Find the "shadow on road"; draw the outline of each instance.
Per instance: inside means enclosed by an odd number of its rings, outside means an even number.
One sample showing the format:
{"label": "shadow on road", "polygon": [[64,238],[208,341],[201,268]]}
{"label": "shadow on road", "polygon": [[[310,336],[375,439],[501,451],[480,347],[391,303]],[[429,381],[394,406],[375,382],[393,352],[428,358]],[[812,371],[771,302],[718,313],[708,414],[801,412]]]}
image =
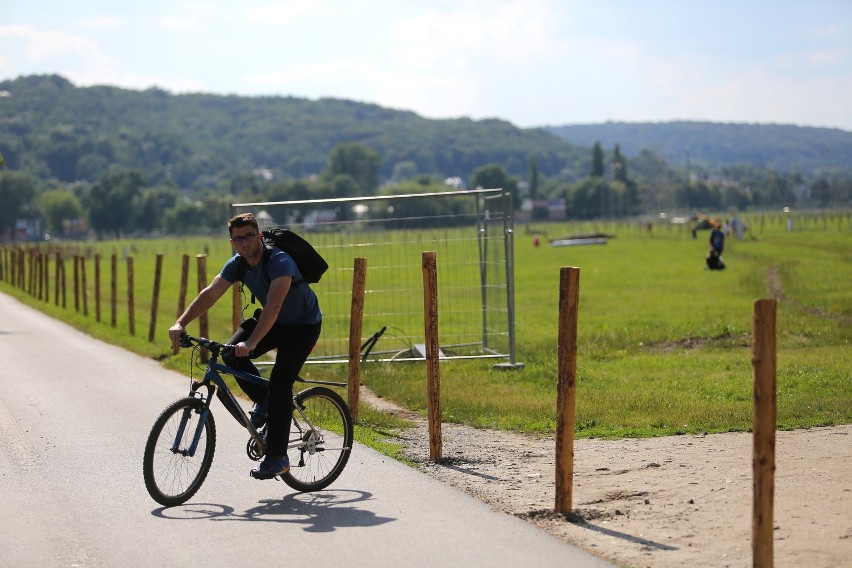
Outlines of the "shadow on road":
{"label": "shadow on road", "polygon": [[180,520],[250,521],[292,523],[305,525],[303,530],[310,532],[332,532],[340,528],[377,526],[397,519],[377,516],[374,512],[353,506],[353,504],[372,500],[373,494],[363,491],[339,489],[312,493],[294,493],[277,500],[273,499],[262,500],[258,506],[239,512],[227,505],[204,503],[192,503],[174,507],[166,507],[155,509],[152,514],[163,519]]}

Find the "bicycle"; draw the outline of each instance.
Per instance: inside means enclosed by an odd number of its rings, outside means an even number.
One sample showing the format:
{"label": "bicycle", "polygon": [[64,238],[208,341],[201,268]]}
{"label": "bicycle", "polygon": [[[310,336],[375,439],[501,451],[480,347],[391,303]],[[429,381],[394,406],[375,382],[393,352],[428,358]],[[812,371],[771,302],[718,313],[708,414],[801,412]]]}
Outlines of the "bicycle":
{"label": "bicycle", "polygon": [[[258,384],[269,384],[265,378],[238,370],[219,362],[220,355],[233,347],[204,338],[198,338],[183,334],[180,342],[181,348],[208,349],[210,355],[201,381],[191,380],[189,395],[170,404],[155,421],[147,440],[143,460],[143,474],[146,488],[153,499],[164,506],[174,506],[186,502],[200,489],[210,469],[215,451],[216,433],[215,421],[210,407],[214,393],[229,412],[249,433],[246,451],[250,459],[258,461],[264,457],[266,426],[256,430],[223,379],[222,374],[232,375]],[[349,458],[353,441],[353,423],[349,409],[343,398],[328,386],[343,387],[345,383],[311,380],[298,377],[297,382],[315,384],[293,395],[294,410],[288,449],[291,464],[290,471],[278,477],[293,489],[302,492],[318,491],[328,486],[341,474]]]}

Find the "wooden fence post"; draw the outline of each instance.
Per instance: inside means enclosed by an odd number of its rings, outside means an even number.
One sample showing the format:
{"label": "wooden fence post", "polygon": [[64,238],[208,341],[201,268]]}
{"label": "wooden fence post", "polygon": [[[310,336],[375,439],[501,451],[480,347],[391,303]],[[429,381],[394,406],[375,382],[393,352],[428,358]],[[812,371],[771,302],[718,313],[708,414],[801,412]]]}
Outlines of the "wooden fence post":
{"label": "wooden fence post", "polygon": [[111,293],[111,324],[114,328],[117,324],[117,254],[113,253],[111,256],[111,283],[110,287]]}
{"label": "wooden fence post", "polygon": [[424,291],[425,351],[427,378],[427,394],[430,447],[430,461],[436,461],[442,457],[442,435],[440,393],[440,376],[439,353],[437,279],[436,260],[436,251],[422,253],[422,264]]}
{"label": "wooden fence post", "polygon": [[154,277],[154,284],[152,297],[150,323],[149,325],[148,342],[154,342],[157,315],[162,271],[163,254],[159,252],[156,256],[155,272]]}
{"label": "wooden fence post", "polygon": [[753,460],[753,509],[752,542],[753,564],[754,568],[773,568],[774,491],[776,408],[776,313],[777,299],[755,300],[754,307],[752,350],[752,360],[754,376]]}
{"label": "wooden fence post", "polygon": [[57,307],[59,305],[60,287],[60,273],[62,269],[61,266],[61,253],[58,249],[55,255],[55,262],[54,297],[54,303]]}
{"label": "wooden fence post", "polygon": [[[188,254],[183,254],[182,256],[180,280],[178,298],[177,312],[176,319],[182,315],[185,309],[188,281],[190,258]],[[175,354],[181,349],[178,347],[173,348],[173,354]]]}
{"label": "wooden fence post", "polygon": [[43,285],[44,287],[44,299],[45,303],[49,303],[50,299],[50,283],[49,270],[50,254],[48,250],[43,254],[44,258]]}
{"label": "wooden fence post", "polygon": [[82,307],[84,316],[88,316],[87,284],[86,263],[85,255],[80,255],[79,259],[80,265],[81,291]]}
{"label": "wooden fence post", "polygon": [[95,293],[95,305],[96,321],[101,322],[101,283],[100,264],[101,258],[98,252],[94,257],[94,262],[95,264],[94,269],[95,287],[94,285]]}
{"label": "wooden fence post", "polygon": [[232,286],[232,331],[235,333],[241,322],[243,309],[242,305],[241,282],[235,282]]}
{"label": "wooden fence post", "polygon": [[35,253],[33,249],[29,249],[27,253],[28,263],[28,276],[27,291],[31,296],[34,295],[35,269]]}
{"label": "wooden fence post", "polygon": [[132,256],[128,256],[126,260],[127,266],[128,292],[128,312],[129,332],[131,336],[135,336],[135,306],[134,283],[134,262]]}
{"label": "wooden fence post", "polygon": [[570,513],[573,509],[574,432],[575,424],[576,394],[576,363],[577,329],[579,298],[579,267],[561,267],[560,274],[558,341],[557,419],[555,474],[556,491],[555,500],[555,512]]}
{"label": "wooden fence post", "polygon": [[359,416],[360,374],[361,350],[360,350],[363,318],[366,268],[366,258],[359,257],[354,260],[350,319],[349,344],[348,402],[354,422],[358,422]]}
{"label": "wooden fence post", "polygon": [[23,248],[19,248],[18,259],[18,278],[19,282],[18,286],[22,291],[26,291],[26,281],[25,262],[25,258],[26,254]]}
{"label": "wooden fence post", "polygon": [[80,269],[79,271],[80,257],[78,254],[73,254],[73,283],[74,305],[75,312],[80,312]]}
{"label": "wooden fence post", "polygon": [[35,273],[36,281],[36,297],[40,302],[43,298],[43,294],[44,290],[43,286],[44,266],[44,254],[39,250],[36,251],[36,269]]}
{"label": "wooden fence post", "polygon": [[[199,254],[196,256],[197,260],[197,278],[198,292],[200,292],[207,286],[206,265],[207,256],[204,254]],[[209,336],[209,329],[208,331],[209,319],[208,315],[206,312],[199,317],[199,332],[201,337],[208,338]],[[202,361],[206,363],[209,356],[206,350],[202,348],[200,351]]]}
{"label": "wooden fence post", "polygon": [[58,256],[59,261],[60,259],[61,276],[59,280],[59,286],[61,286],[61,305],[64,309],[66,307],[67,293],[67,276],[65,266],[65,261],[64,256]]}

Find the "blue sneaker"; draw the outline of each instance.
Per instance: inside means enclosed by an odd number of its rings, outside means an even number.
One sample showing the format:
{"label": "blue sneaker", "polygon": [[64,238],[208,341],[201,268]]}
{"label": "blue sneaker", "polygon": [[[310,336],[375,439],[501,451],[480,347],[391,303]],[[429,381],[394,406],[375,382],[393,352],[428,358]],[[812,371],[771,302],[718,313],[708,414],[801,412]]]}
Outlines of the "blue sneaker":
{"label": "blue sneaker", "polygon": [[249,414],[251,424],[257,429],[261,428],[267,421],[268,415],[268,399],[265,399],[263,402],[255,403]]}
{"label": "blue sneaker", "polygon": [[253,478],[263,480],[270,479],[288,472],[290,468],[289,458],[285,455],[277,458],[266,456],[259,466],[251,471],[250,474]]}

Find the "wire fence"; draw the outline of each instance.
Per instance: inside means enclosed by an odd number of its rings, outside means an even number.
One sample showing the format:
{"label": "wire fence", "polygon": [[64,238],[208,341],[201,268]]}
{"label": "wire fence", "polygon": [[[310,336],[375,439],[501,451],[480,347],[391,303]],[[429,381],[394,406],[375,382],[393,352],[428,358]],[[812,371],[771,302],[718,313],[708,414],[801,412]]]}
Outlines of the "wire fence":
{"label": "wire fence", "polygon": [[443,358],[503,358],[514,364],[513,240],[511,195],[501,189],[361,198],[233,204],[232,213],[252,212],[263,229],[282,225],[307,238],[326,260],[330,268],[319,283],[312,285],[319,297],[323,314],[323,334],[309,362],[344,362],[348,355],[352,282],[355,258],[365,258],[367,263],[362,342],[369,348],[369,361],[423,360],[425,342],[422,252],[437,252],[440,350]]}

